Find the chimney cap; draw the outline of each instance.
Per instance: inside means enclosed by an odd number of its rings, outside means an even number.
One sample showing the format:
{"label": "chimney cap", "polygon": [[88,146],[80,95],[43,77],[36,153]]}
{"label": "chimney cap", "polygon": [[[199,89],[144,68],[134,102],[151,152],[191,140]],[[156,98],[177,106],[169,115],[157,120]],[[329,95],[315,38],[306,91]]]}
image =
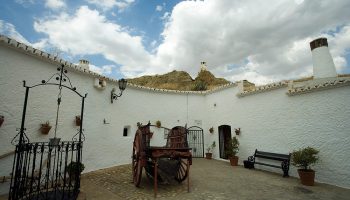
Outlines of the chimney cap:
{"label": "chimney cap", "polygon": [[319,38],[314,40],[310,42],[310,45],[311,51],[316,48],[324,46],[325,46],[329,47],[328,46],[327,38],[321,37],[323,38]]}
{"label": "chimney cap", "polygon": [[80,59],[79,62],[81,64],[89,64],[89,61],[84,59]]}

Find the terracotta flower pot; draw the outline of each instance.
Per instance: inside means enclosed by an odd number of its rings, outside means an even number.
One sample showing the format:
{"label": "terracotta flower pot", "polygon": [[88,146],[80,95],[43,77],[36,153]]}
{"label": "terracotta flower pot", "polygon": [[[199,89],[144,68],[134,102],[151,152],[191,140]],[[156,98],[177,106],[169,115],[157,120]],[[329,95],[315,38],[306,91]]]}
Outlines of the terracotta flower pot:
{"label": "terracotta flower pot", "polygon": [[41,126],[40,131],[41,129],[41,133],[47,135],[52,127],[50,126]]}
{"label": "terracotta flower pot", "polygon": [[313,186],[314,184],[315,175],[315,171],[314,170],[310,170],[298,169],[298,173],[302,184],[308,186]]}
{"label": "terracotta flower pot", "polygon": [[81,126],[81,120],[80,116],[76,116],[75,118],[75,122],[76,126]]}
{"label": "terracotta flower pot", "polygon": [[238,166],[238,162],[239,158],[237,156],[233,156],[229,158],[230,160],[231,167],[232,166]]}
{"label": "terracotta flower pot", "polygon": [[212,153],[205,153],[206,157],[206,159],[212,159]]}

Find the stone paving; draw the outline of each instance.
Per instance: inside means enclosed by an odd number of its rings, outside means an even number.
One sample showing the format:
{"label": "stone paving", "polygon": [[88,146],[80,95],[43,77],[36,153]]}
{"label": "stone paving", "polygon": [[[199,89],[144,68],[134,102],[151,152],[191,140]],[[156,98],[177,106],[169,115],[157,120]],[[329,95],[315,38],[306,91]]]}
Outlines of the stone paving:
{"label": "stone paving", "polygon": [[[233,167],[227,162],[215,160],[197,159],[193,159],[193,163],[190,173],[190,191],[188,194],[186,180],[181,184],[174,182],[167,184],[159,185],[157,199],[175,199],[179,200],[186,199],[218,199],[249,200],[253,199],[262,200],[280,199],[295,200],[309,199],[326,200],[336,199],[337,200],[350,199],[350,189],[345,189],[325,184],[317,183],[315,186],[309,187],[301,185],[299,179],[291,177],[287,178],[282,178],[282,171],[280,174],[257,170],[250,170],[246,169],[241,166]],[[83,193],[82,197],[86,197],[86,199],[123,199],[127,200],[136,199],[154,199],[153,186],[153,182],[149,180],[143,170],[143,177],[139,188],[134,187],[131,177],[131,165],[119,166],[87,173],[83,175],[82,180],[81,189]]]}

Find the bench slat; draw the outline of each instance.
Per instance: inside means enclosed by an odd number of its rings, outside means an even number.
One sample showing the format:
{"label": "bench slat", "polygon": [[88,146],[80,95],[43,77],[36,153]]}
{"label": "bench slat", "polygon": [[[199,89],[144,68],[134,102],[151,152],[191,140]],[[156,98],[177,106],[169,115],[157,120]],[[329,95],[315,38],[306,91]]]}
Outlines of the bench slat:
{"label": "bench slat", "polygon": [[278,168],[283,168],[281,166],[273,165],[265,163],[257,162],[254,163],[257,164],[273,167]]}
{"label": "bench slat", "polygon": [[276,158],[290,159],[290,155],[288,154],[283,154],[273,153],[260,151],[256,151],[255,155],[258,156],[266,156]]}
{"label": "bench slat", "polygon": [[282,157],[267,155],[259,154],[255,154],[255,157],[262,158],[270,159],[280,161],[289,160],[289,158],[287,157]]}

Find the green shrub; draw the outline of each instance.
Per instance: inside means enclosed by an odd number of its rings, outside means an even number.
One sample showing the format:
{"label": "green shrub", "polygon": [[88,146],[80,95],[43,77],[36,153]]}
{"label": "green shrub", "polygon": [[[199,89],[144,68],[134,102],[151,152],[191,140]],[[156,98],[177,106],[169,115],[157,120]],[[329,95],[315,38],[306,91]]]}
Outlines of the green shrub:
{"label": "green shrub", "polygon": [[320,158],[316,155],[320,152],[319,151],[311,147],[306,147],[292,152],[292,160],[291,164],[297,167],[301,168],[305,170],[311,170],[311,167],[309,166],[316,164],[319,159]]}
{"label": "green shrub", "polygon": [[75,173],[78,168],[79,172],[80,174],[85,168],[85,167],[83,163],[80,163],[72,161],[67,167],[66,170],[69,174]]}
{"label": "green shrub", "polygon": [[213,143],[209,146],[208,146],[206,150],[207,150],[207,153],[212,153],[213,150],[216,146],[216,144],[214,140]]}
{"label": "green shrub", "polygon": [[203,91],[207,90],[207,85],[206,83],[202,81],[199,81],[195,83],[192,89],[194,91]]}
{"label": "green shrub", "polygon": [[239,142],[237,138],[235,137],[231,138],[230,138],[227,143],[225,154],[228,157],[232,157],[236,156],[237,152],[238,154],[239,148]]}

